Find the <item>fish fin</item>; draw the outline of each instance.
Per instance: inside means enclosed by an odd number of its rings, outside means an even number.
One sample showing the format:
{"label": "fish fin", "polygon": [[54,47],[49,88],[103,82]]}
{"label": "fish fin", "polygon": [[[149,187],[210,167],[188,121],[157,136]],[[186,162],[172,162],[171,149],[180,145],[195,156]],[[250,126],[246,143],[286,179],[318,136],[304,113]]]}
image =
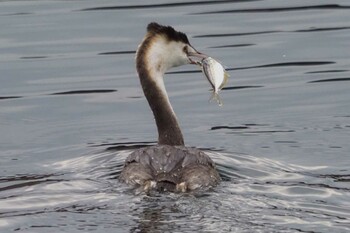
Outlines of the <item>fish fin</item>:
{"label": "fish fin", "polygon": [[225,69],[224,74],[225,79],[229,79],[227,78],[230,77],[230,75]]}
{"label": "fish fin", "polygon": [[214,100],[217,102],[220,107],[223,106],[223,103],[218,93],[218,92],[213,91],[211,96],[209,100],[209,102],[212,102]]}
{"label": "fish fin", "polygon": [[222,83],[219,88],[220,90],[227,84],[228,80],[228,79],[230,76],[228,72],[226,71],[224,71],[224,79]]}

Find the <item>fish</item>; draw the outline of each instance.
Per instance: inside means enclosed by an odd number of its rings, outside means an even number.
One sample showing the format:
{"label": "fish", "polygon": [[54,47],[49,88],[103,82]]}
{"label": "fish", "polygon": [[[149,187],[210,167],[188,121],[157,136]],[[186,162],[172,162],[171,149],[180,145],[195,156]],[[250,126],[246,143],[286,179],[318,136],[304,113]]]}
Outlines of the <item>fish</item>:
{"label": "fish", "polygon": [[224,104],[223,103],[219,95],[219,91],[225,86],[228,80],[229,75],[230,76],[223,66],[216,60],[209,56],[205,58],[202,60],[203,61],[196,63],[202,67],[202,70],[209,82],[213,89],[212,95],[209,100],[209,102],[216,100],[216,101],[220,107]]}

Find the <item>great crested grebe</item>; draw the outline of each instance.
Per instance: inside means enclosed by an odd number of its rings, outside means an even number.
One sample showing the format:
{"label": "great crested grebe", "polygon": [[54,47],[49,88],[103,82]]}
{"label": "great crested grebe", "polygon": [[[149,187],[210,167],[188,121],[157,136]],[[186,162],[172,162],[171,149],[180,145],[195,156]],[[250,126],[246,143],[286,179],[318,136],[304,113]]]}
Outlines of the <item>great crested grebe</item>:
{"label": "great crested grebe", "polygon": [[149,104],[155,119],[158,131],[158,145],[147,147],[139,149],[130,154],[126,160],[119,179],[128,184],[139,186],[146,192],[153,189],[183,192],[201,189],[206,189],[215,186],[221,180],[214,163],[207,154],[197,149],[185,147],[183,137],[175,114],[169,100],[164,83],[163,76],[166,71],[173,67],[188,64],[196,64],[195,58],[203,59],[207,56],[198,52],[191,46],[187,37],[184,33],[175,30],[169,26],[163,26],[153,22],[148,25],[147,32],[136,53],[136,66],[144,94]]}

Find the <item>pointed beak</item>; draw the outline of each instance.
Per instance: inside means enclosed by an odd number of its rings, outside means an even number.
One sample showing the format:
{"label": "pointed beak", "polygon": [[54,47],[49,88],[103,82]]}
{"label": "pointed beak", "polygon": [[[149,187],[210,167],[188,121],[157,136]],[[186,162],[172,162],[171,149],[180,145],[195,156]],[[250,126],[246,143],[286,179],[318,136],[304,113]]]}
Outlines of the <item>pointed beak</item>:
{"label": "pointed beak", "polygon": [[190,51],[188,51],[187,55],[189,59],[191,65],[192,64],[197,64],[197,65],[201,63],[202,60],[208,57],[208,55],[201,53],[196,50],[192,47],[189,48],[191,48]]}

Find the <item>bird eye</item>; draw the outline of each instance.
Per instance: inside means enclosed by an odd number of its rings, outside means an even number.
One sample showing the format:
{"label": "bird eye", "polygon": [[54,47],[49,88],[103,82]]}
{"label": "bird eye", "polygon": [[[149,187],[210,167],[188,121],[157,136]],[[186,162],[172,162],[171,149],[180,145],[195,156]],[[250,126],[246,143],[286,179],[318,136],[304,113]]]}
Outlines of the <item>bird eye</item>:
{"label": "bird eye", "polygon": [[188,53],[188,49],[187,46],[185,46],[184,45],[183,50],[186,54]]}

